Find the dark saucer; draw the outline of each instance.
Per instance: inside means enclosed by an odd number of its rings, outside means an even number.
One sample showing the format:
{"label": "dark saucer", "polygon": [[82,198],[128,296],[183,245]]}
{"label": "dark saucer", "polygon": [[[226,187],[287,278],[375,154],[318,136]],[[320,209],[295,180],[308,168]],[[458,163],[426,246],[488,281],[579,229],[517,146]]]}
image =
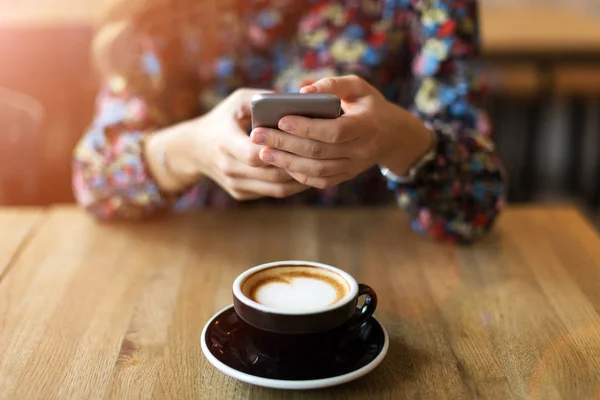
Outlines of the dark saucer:
{"label": "dark saucer", "polygon": [[206,325],[201,340],[202,348],[207,358],[213,365],[226,374],[242,381],[262,386],[293,389],[305,389],[330,386],[347,382],[362,376],[374,369],[384,359],[389,343],[388,335],[385,330],[373,316],[350,337],[341,338],[338,346],[325,354],[312,354],[299,361],[284,363],[260,353],[248,339],[233,305],[216,314]]}

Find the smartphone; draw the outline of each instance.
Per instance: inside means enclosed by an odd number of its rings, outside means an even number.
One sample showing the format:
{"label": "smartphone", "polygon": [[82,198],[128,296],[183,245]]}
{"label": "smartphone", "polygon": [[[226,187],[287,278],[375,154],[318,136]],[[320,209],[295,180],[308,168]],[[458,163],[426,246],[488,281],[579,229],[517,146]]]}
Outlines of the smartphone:
{"label": "smartphone", "polygon": [[276,129],[280,119],[286,116],[291,115],[322,119],[333,119],[338,118],[341,114],[341,102],[339,97],[331,94],[302,94],[298,93],[290,94],[279,94],[265,93],[253,96],[251,104],[252,124],[252,129],[259,127],[271,128]]}

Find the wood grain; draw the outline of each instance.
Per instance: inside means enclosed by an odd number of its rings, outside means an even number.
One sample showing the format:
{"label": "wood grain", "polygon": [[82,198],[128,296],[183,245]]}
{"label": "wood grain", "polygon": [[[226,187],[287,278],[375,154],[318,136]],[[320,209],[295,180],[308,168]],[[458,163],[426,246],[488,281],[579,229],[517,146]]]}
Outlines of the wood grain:
{"label": "wood grain", "polygon": [[7,269],[10,268],[16,257],[20,252],[22,244],[27,242],[34,226],[42,218],[43,213],[40,209],[14,208],[5,208],[0,210],[0,282]]}
{"label": "wood grain", "polygon": [[[508,208],[493,232],[474,247],[458,247],[433,242],[410,233],[404,213],[394,210],[238,210],[205,212],[138,223],[99,223],[76,208],[60,207],[48,211],[0,209],[0,260],[13,259],[0,284],[0,398],[5,399],[186,399],[361,399],[380,398],[469,399],[598,399],[600,388],[600,236],[578,212],[569,208]],[[284,392],[253,387],[228,378],[208,364],[201,353],[199,339],[204,323],[218,310],[231,303],[231,282],[242,271],[261,262],[294,258],[316,260],[339,266],[378,290],[380,302],[377,314],[391,335],[391,352],[375,373],[342,387],[309,392]]]}

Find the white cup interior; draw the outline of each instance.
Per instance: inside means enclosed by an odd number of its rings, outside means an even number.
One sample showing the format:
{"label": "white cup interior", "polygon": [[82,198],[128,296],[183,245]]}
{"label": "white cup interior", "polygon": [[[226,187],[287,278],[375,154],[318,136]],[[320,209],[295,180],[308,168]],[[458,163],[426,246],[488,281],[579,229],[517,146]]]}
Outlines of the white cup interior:
{"label": "white cup interior", "polygon": [[[358,285],[355,279],[348,273],[338,268],[324,264],[315,262],[298,260],[292,260],[288,261],[279,261],[259,265],[244,272],[237,277],[233,284],[233,293],[236,298],[248,306],[264,312],[288,315],[301,315],[316,314],[333,310],[346,304],[357,296],[358,292]],[[346,281],[349,286],[349,291],[342,299],[328,306],[308,311],[304,310],[292,310],[270,307],[259,303],[251,299],[245,295],[242,289],[246,280],[253,275],[263,270],[280,266],[293,266],[296,265],[302,265],[316,267],[326,269],[340,276]]]}

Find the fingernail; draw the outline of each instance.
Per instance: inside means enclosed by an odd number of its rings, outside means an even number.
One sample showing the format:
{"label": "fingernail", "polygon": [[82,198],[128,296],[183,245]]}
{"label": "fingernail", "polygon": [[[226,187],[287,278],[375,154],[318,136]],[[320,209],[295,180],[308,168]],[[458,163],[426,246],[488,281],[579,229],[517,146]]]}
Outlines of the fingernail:
{"label": "fingernail", "polygon": [[254,131],[252,134],[253,141],[258,144],[262,144],[265,143],[266,139],[266,138],[265,134],[260,132]]}
{"label": "fingernail", "polygon": [[279,124],[279,128],[282,130],[287,132],[291,132],[293,128],[293,125],[290,121],[286,119],[282,119]]}
{"label": "fingernail", "polygon": [[264,161],[270,163],[274,161],[274,155],[271,153],[267,151],[262,151],[260,154],[260,158]]}
{"label": "fingernail", "polygon": [[309,85],[309,86],[304,87],[300,89],[300,93],[308,94],[313,93],[317,91],[317,87],[313,85]]}

